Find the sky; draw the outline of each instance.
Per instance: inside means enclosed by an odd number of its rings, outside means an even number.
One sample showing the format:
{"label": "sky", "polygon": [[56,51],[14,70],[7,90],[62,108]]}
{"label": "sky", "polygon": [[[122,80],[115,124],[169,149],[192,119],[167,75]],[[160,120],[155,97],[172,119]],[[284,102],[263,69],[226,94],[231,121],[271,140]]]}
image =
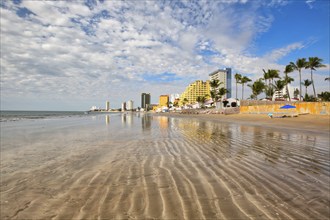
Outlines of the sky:
{"label": "sky", "polygon": [[[110,108],[120,108],[123,101],[134,100],[134,107],[141,106],[141,93],[151,93],[151,103],[158,103],[159,96],[163,94],[182,93],[188,85],[196,80],[207,80],[210,73],[218,69],[232,68],[232,74],[239,73],[250,78],[254,81],[262,77],[262,69],[278,69],[282,78],[284,68],[291,61],[295,62],[298,58],[319,57],[327,67],[314,70],[314,79],[317,92],[329,91],[330,83],[324,79],[329,76],[329,58],[330,0],[252,0],[150,1],[104,1],[89,0],[83,1],[38,1],[20,0],[0,2],[1,16],[1,106],[1,110],[87,110],[92,106],[105,107],[105,101],[110,101]],[[293,86],[299,86],[298,72],[294,72],[289,75],[294,78]],[[310,70],[303,70],[301,79],[310,79]],[[244,95],[246,99],[251,93],[251,89],[245,86]],[[235,97],[236,85],[233,79],[233,97]],[[241,85],[238,89],[240,99]],[[312,95],[312,87],[308,91]]]}

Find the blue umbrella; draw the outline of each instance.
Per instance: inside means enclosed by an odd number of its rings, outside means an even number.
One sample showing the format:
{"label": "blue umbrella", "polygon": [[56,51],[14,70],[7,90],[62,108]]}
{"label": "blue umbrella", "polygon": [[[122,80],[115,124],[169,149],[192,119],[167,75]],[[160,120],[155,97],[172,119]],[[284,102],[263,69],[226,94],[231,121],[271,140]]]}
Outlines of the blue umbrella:
{"label": "blue umbrella", "polygon": [[285,105],[279,108],[282,109],[291,109],[296,108],[296,106],[290,105]]}

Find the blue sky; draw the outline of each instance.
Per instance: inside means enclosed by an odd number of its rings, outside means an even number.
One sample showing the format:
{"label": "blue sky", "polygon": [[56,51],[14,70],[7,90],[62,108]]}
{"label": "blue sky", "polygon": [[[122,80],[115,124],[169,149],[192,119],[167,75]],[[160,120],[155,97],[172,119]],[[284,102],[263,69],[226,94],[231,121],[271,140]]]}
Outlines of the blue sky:
{"label": "blue sky", "polygon": [[[329,75],[329,13],[330,4],[328,0],[297,0],[293,1],[277,0],[170,1],[27,1],[1,1],[1,109],[14,110],[85,110],[94,105],[103,107],[106,100],[110,101],[111,107],[118,108],[123,101],[134,100],[136,108],[140,103],[140,94],[144,92],[151,93],[152,103],[157,103],[160,94],[182,93],[188,84],[198,79],[207,80],[208,74],[217,69],[231,67],[233,74],[237,72],[248,76],[254,81],[262,76],[262,69],[279,69],[282,75],[284,67],[291,61],[304,57],[319,56],[328,67],[317,70],[314,76],[317,92],[329,91],[329,83],[323,80]],[[294,72],[290,75],[295,78],[292,86],[298,86],[298,73]],[[309,70],[303,70],[303,79],[309,79]],[[245,97],[251,93],[250,88],[246,87]],[[235,96],[235,83],[233,83],[233,96]]]}

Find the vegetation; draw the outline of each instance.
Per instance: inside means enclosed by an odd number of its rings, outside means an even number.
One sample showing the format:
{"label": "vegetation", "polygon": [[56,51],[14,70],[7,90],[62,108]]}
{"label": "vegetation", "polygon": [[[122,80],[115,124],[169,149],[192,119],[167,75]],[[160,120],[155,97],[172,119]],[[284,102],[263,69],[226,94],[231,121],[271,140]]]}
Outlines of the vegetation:
{"label": "vegetation", "polygon": [[204,104],[206,100],[206,97],[204,96],[198,96],[196,99],[196,100],[203,109],[204,105]]}
{"label": "vegetation", "polygon": [[210,93],[211,93],[211,97],[214,102],[216,101],[217,95],[217,91],[218,87],[223,83],[221,82],[220,84],[219,80],[212,80],[210,83],[210,85],[211,89],[212,89]]}
{"label": "vegetation", "polygon": [[298,60],[294,63],[295,62],[290,62],[290,64],[295,71],[296,69],[299,73],[299,84],[300,88],[299,89],[300,93],[299,94],[299,98],[297,99],[301,100],[301,90],[302,92],[301,85],[301,69],[305,68],[307,65],[306,59],[304,58],[299,58],[301,59],[296,59]]}
{"label": "vegetation", "polygon": [[311,80],[313,88],[313,93],[315,98],[316,97],[315,86],[314,87],[313,74],[313,70],[317,70],[315,69],[318,68],[325,67],[324,63],[323,65],[322,62],[323,60],[317,57],[309,57],[309,59],[305,67],[306,69],[310,69],[311,71]]}
{"label": "vegetation", "polygon": [[309,85],[310,86],[312,83],[313,82],[307,79],[302,82],[302,83],[305,87],[306,88],[305,93],[305,97],[308,97],[307,89]]}
{"label": "vegetation", "polygon": [[240,83],[242,78],[242,75],[237,73],[236,73],[234,77],[235,77],[236,83],[236,101],[237,99],[238,87],[238,83]]}
{"label": "vegetation", "polygon": [[330,101],[330,92],[326,91],[327,92],[323,92],[320,94],[318,94],[318,97],[323,101]]}
{"label": "vegetation", "polygon": [[245,76],[243,76],[240,81],[240,82],[242,85],[242,101],[244,98],[244,84],[248,82],[253,81],[251,79]]}
{"label": "vegetation", "polygon": [[290,102],[291,100],[291,99],[288,88],[288,84],[289,84],[295,80],[287,75],[292,72],[293,72],[294,69],[293,68],[291,65],[286,65],[284,72],[285,76],[284,79],[286,90],[286,94],[289,99]]}
{"label": "vegetation", "polygon": [[251,87],[253,95],[254,98],[255,96],[255,99],[258,99],[258,95],[261,93],[262,93],[266,86],[264,82],[263,83],[262,79],[260,79],[256,81],[252,84],[247,85],[250,87]]}

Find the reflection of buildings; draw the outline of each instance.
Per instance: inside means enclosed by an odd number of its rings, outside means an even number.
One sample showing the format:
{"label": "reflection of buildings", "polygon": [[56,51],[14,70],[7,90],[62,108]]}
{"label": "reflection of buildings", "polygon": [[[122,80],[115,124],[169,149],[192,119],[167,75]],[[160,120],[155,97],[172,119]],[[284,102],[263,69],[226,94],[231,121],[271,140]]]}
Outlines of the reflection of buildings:
{"label": "reflection of buildings", "polygon": [[132,125],[133,123],[133,114],[129,113],[123,113],[122,116],[122,124]]}
{"label": "reflection of buildings", "polygon": [[105,116],[106,121],[106,125],[110,124],[110,116],[108,115]]}
{"label": "reflection of buildings", "polygon": [[231,83],[232,80],[230,79],[232,78],[231,73],[231,68],[227,68],[223,69],[220,69],[213,72],[209,74],[209,77],[210,81],[215,80],[219,80],[220,84],[220,85],[218,88],[218,89],[223,88],[227,89],[228,93],[223,97],[227,98],[231,98],[231,92],[232,88]]}
{"label": "reflection of buildings", "polygon": [[134,101],[130,100],[126,102],[126,108],[128,111],[132,111],[133,109],[133,102]]}
{"label": "reflection of buildings", "polygon": [[151,120],[152,120],[150,115],[144,114],[142,117],[141,121],[142,125],[142,129],[144,130],[145,129],[150,129],[151,127]]}
{"label": "reflection of buildings", "polygon": [[180,99],[181,105],[185,98],[186,99],[188,100],[188,103],[196,103],[197,97],[202,97],[206,96],[210,97],[210,86],[209,81],[203,82],[202,80],[198,80],[186,87],[185,91],[181,94]]}
{"label": "reflection of buildings", "polygon": [[157,117],[157,118],[159,122],[160,128],[163,129],[167,129],[168,127],[169,118],[167,117]]}
{"label": "reflection of buildings", "polygon": [[150,93],[142,93],[141,96],[141,108],[145,109],[146,111],[147,109],[147,107],[150,106]]}

